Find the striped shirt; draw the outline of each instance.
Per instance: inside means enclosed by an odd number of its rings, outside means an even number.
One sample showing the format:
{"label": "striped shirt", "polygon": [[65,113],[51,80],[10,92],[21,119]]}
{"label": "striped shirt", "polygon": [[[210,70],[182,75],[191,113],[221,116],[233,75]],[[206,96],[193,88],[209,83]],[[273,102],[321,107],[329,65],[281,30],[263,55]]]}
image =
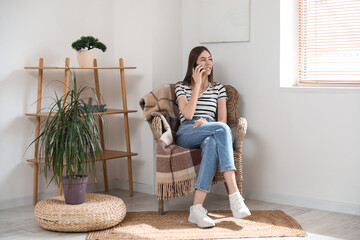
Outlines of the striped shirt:
{"label": "striped shirt", "polygon": [[[218,82],[214,82],[214,89],[209,82],[209,87],[205,91],[199,95],[195,111],[193,117],[207,117],[215,121],[217,120],[215,119],[217,108],[217,103],[219,99],[223,98],[227,98],[226,90],[224,86]],[[176,85],[175,89],[176,97],[176,104],[178,104],[178,98],[181,96],[185,96],[189,102],[192,92],[191,87],[181,83]],[[180,119],[181,123],[186,120],[180,110]]]}

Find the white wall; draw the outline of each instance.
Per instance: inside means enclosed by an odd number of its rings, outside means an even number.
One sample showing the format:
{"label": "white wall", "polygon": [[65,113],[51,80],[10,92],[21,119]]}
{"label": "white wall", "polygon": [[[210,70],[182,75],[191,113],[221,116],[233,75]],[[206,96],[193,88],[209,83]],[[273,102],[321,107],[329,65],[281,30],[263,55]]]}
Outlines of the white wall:
{"label": "white wall", "polygon": [[[2,53],[0,57],[0,150],[2,154],[0,173],[0,209],[32,203],[32,192],[33,168],[25,160],[33,157],[33,148],[25,151],[34,134],[34,119],[23,116],[27,112],[34,112],[36,108],[36,71],[23,70],[23,66],[37,66],[39,57],[44,57],[46,66],[62,66],[67,55],[76,66],[76,53],[69,45],[81,35],[94,35],[107,45],[108,49],[105,53],[96,52],[99,65],[110,66],[118,64],[118,58],[123,57],[127,66],[137,66],[136,70],[126,70],[128,107],[139,111],[130,117],[132,151],[140,153],[133,160],[135,191],[154,192],[154,152],[151,131],[142,118],[142,113],[138,105],[139,98],[162,83],[181,81],[186,67],[188,54],[192,47],[198,45],[198,1],[183,0],[171,1],[162,0],[80,1],[37,1],[16,0],[12,1],[0,1],[0,49]],[[246,197],[252,198],[349,212],[360,213],[360,177],[358,173],[360,152],[356,146],[360,139],[358,123],[360,119],[359,92],[354,90],[298,89],[279,88],[280,9],[279,0],[251,0],[251,23],[250,42],[213,44],[207,44],[214,57],[214,67],[216,80],[236,87],[240,93],[240,114],[248,119],[249,127],[248,134],[244,143],[244,185]],[[121,107],[118,71],[100,71],[102,93],[109,107]],[[106,136],[108,148],[124,147],[123,122],[121,116],[106,117],[108,132]],[[127,188],[127,168],[125,159],[108,161],[110,187]],[[39,187],[40,199],[55,194],[56,186],[46,187],[46,182],[41,174]],[[98,183],[91,184],[92,190],[103,190],[102,171],[98,168]],[[45,72],[46,81],[63,78],[63,72]],[[77,72],[78,79],[93,80],[90,73]],[[43,93],[51,95],[53,87],[48,87]],[[78,10],[83,8],[88,10],[80,15]]]}
{"label": "white wall", "polygon": [[153,76],[154,88],[167,83],[175,83],[183,79],[182,70],[183,70],[182,61],[182,56],[183,52],[182,47],[182,21],[181,0],[174,1],[162,0],[153,1],[154,10],[153,33]]}
{"label": "white wall", "polygon": [[[24,70],[24,66],[37,66],[39,57],[44,57],[44,66],[64,66],[65,58],[70,57],[72,66],[77,66],[76,53],[71,47],[71,43],[83,35],[93,35],[108,46],[106,53],[96,52],[99,66],[116,66],[120,57],[124,58],[125,66],[137,66],[136,70],[126,70],[127,98],[128,108],[139,110],[134,114],[130,114],[131,142],[132,151],[140,154],[133,158],[133,175],[135,191],[154,193],[154,152],[148,143],[153,141],[150,129],[145,121],[138,103],[141,97],[166,80],[160,78],[160,71],[166,76],[173,75],[175,79],[180,78],[173,72],[181,63],[181,1],[147,0],[130,1],[128,0],[116,1],[83,0],[74,2],[69,0],[63,1],[54,1],[38,0],[34,1],[16,0],[14,1],[0,1],[0,30],[2,34],[0,41],[1,50],[0,63],[0,106],[2,111],[0,119],[0,151],[2,155],[0,173],[0,209],[13,207],[32,203],[33,167],[24,160],[33,158],[33,147],[26,149],[34,137],[35,120],[24,116],[25,112],[36,112],[37,71]],[[115,70],[99,71],[102,94],[108,107],[122,107],[122,103],[119,72]],[[125,149],[125,140],[122,115],[105,116],[107,133],[105,137],[107,149]],[[110,188],[128,188],[127,163],[126,159],[108,161],[108,171]],[[53,80],[63,80],[63,71],[44,71],[44,80],[48,87],[44,89],[44,96],[51,96],[53,87],[62,92],[62,85]],[[56,187],[53,183],[48,187],[42,173],[39,178],[39,200],[56,194]],[[97,184],[92,179],[89,191],[104,191],[101,165],[98,164]],[[91,72],[81,72],[76,72],[79,81],[92,83],[93,79]],[[165,58],[176,45],[175,50],[172,54],[173,61]],[[175,63],[169,67],[162,69],[162,62]],[[173,36],[166,40],[166,34]],[[161,45],[159,39],[164,39]],[[161,25],[162,20],[167,24]],[[42,105],[46,106],[47,100]]]}
{"label": "white wall", "polygon": [[[34,129],[35,123],[34,118],[24,116],[26,112],[36,112],[37,71],[24,70],[24,66],[38,66],[39,57],[43,57],[45,66],[64,66],[66,57],[71,57],[71,65],[76,66],[76,53],[71,47],[71,43],[83,35],[93,35],[99,37],[107,46],[109,50],[104,53],[97,52],[98,62],[104,65],[112,65],[114,53],[112,49],[114,48],[112,31],[107,30],[113,28],[113,18],[111,13],[113,8],[112,1],[99,7],[100,1],[48,1],[44,0],[30,1],[1,1],[0,12],[1,19],[0,24],[0,29],[2,33],[1,42],[0,100],[2,109],[0,127],[0,150],[2,154],[0,176],[0,198],[1,208],[32,203],[33,175],[33,166],[24,160],[33,158],[33,147],[26,149],[34,137]],[[63,80],[64,71],[44,71],[44,96],[51,96],[53,87],[62,90],[62,85],[55,80]],[[42,174],[39,179],[39,188],[40,198],[44,197],[41,193],[50,192],[55,192],[56,188],[53,184],[47,188],[47,184]],[[91,74],[78,72],[77,77],[86,80],[92,77]],[[87,5],[87,11],[80,15],[78,11]],[[47,100],[46,98],[42,106],[45,108]],[[113,171],[110,171],[109,175],[113,175]],[[113,169],[111,162],[109,168]]]}
{"label": "white wall", "polygon": [[[360,214],[360,174],[358,174],[360,153],[358,145],[360,141],[360,112],[359,108],[360,92],[352,90],[300,89],[279,88],[280,12],[279,0],[251,0],[250,42],[209,44],[206,45],[213,54],[215,80],[235,86],[240,93],[240,112],[248,121],[248,133],[244,143],[243,157],[244,165],[244,186],[246,197],[258,199]],[[197,1],[183,0],[183,65],[191,48],[200,44],[198,40],[199,34],[197,23],[198,19]]]}
{"label": "white wall", "polygon": [[[140,154],[139,158],[134,158],[133,164],[134,174],[135,190],[141,191],[149,193],[154,193],[155,175],[155,160],[154,143],[151,131],[148,125],[143,119],[143,114],[139,106],[139,102],[140,98],[155,88],[174,79],[178,79],[181,74],[181,37],[181,1],[153,0],[152,1],[142,0],[132,1],[125,0],[121,1],[114,1],[114,41],[116,44],[115,55],[122,56],[126,59],[128,64],[138,66],[137,70],[132,72],[127,78],[128,100],[128,107],[134,109],[138,109],[138,113],[135,118],[131,118],[131,135],[132,149]],[[127,188],[127,163],[124,161],[119,163],[121,171],[119,173],[121,181],[118,187]],[[124,139],[118,136],[110,141],[114,145],[120,143],[124,144]],[[114,91],[111,95],[112,96],[117,95]]]}
{"label": "white wall", "polygon": [[[153,184],[154,180],[152,175],[148,173],[149,169],[153,169],[153,161],[146,156],[153,156],[153,149],[147,147],[147,143],[152,141],[151,135],[146,134],[149,128],[143,119],[143,115],[138,103],[141,96],[148,92],[152,89],[152,34],[152,7],[151,2],[143,0],[133,1],[125,1],[114,1],[113,19],[114,23],[113,33],[115,45],[114,52],[116,56],[123,56],[126,65],[133,66],[137,66],[136,70],[127,71],[126,77],[128,109],[138,109],[137,114],[129,114],[132,151],[139,153],[139,156],[133,158],[133,172],[134,190],[137,191],[141,190],[147,192],[153,193]],[[122,116],[118,115],[117,119],[112,118],[112,126],[123,134],[119,135],[114,135],[109,139],[109,143],[114,147],[119,144],[124,149],[126,149],[124,131],[122,130],[124,126]],[[122,181],[118,187],[128,188],[128,180],[127,159],[118,161],[116,177]],[[120,92],[110,86],[109,96],[113,97],[120,96]]]}

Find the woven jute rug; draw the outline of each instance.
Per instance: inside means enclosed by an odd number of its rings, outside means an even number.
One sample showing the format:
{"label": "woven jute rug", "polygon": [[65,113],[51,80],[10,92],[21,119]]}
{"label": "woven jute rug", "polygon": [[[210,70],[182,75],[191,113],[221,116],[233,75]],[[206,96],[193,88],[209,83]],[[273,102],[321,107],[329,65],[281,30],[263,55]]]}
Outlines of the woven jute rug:
{"label": "woven jute rug", "polygon": [[304,237],[306,234],[298,223],[291,217],[287,215],[282,211],[278,210],[270,210],[252,211],[252,215],[243,219],[234,219],[230,210],[221,210],[217,211],[209,211],[208,215],[215,220],[216,226],[212,228],[202,229],[187,221],[189,211],[168,211],[164,215],[160,215],[156,212],[128,212],[122,223],[110,229],[100,231],[92,232],[87,235],[87,240],[110,239],[116,240],[131,239],[154,239],[158,240],[165,239],[213,239],[236,238],[277,237]]}

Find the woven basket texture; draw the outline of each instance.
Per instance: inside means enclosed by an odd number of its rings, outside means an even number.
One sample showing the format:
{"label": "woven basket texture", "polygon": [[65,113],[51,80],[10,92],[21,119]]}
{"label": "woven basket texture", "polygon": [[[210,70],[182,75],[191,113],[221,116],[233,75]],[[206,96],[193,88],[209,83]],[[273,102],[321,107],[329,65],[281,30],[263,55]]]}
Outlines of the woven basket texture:
{"label": "woven basket texture", "polygon": [[125,218],[126,212],[126,206],[122,199],[113,196],[101,194],[90,193],[86,195],[84,204],[74,205],[68,205],[66,204],[63,196],[60,196],[43,200],[37,203],[34,210],[34,216],[37,223],[43,228],[49,230],[65,232],[85,232],[104,229],[115,226]]}

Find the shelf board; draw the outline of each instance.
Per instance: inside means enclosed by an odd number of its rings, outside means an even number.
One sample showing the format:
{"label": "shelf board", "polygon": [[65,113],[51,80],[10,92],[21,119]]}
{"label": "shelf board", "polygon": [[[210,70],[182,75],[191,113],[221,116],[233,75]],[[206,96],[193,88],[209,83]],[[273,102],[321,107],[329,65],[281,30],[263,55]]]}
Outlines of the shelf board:
{"label": "shelf board", "polygon": [[87,69],[136,69],[136,67],[85,67],[87,68],[79,67],[24,67],[24,69],[42,69],[57,70],[74,69],[80,70]]}
{"label": "shelf board", "polygon": [[[109,160],[114,159],[127,157],[132,156],[136,156],[139,154],[135,153],[132,153],[128,154],[128,153],[124,151],[110,150],[105,150],[103,153],[103,159],[105,160]],[[28,159],[27,162],[33,163],[37,163],[37,160],[35,159]],[[44,158],[40,158],[38,163],[40,164],[44,164]],[[86,160],[89,162],[93,160],[90,158]],[[97,161],[101,161],[100,157],[99,159],[98,157]]]}
{"label": "shelf board", "polygon": [[[137,110],[133,110],[115,109],[107,109],[107,111],[105,112],[98,112],[99,115],[108,115],[117,114],[130,113],[137,112]],[[49,112],[42,112],[38,113],[30,113],[24,114],[27,116],[43,117],[47,117],[49,116]]]}

